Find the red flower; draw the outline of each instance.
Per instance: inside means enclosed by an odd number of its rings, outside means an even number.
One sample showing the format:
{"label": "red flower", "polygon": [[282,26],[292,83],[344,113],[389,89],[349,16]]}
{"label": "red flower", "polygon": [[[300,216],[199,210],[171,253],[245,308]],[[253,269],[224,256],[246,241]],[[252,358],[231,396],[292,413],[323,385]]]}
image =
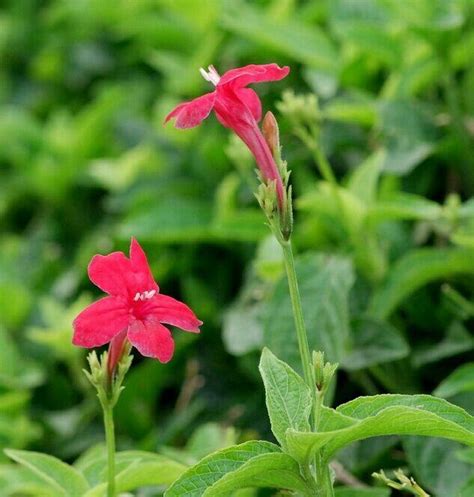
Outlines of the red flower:
{"label": "red flower", "polygon": [[155,358],[164,364],[171,359],[174,351],[174,342],[170,332],[162,323],[178,327],[186,331],[197,333],[202,322],[198,320],[192,310],[183,303],[165,295],[159,293],[159,288],[152,276],[145,253],[136,240],[132,238],[129,259],[121,252],[114,252],[105,256],[95,254],[88,267],[89,278],[98,287],[109,295],[90,305],[77,316],[73,322],[74,334],[72,344],[88,348],[97,347],[110,342],[110,370],[112,370],[120,357],[124,344],[127,339],[137,348],[142,355]]}
{"label": "red flower", "polygon": [[268,64],[264,65],[251,65],[227,71],[221,78],[213,66],[209,66],[208,72],[201,68],[201,74],[216,87],[215,91],[206,94],[191,101],[180,104],[166,116],[165,122],[176,117],[175,128],[191,128],[199,125],[213,109],[218,119],[225,127],[230,128],[243,140],[253,154],[260,169],[262,177],[265,181],[275,181],[280,207],[284,204],[284,189],[281,177],[270,150],[258,126],[261,116],[261,103],[257,94],[246,86],[252,83],[281,80],[290,72],[288,67],[281,68],[276,64]]}

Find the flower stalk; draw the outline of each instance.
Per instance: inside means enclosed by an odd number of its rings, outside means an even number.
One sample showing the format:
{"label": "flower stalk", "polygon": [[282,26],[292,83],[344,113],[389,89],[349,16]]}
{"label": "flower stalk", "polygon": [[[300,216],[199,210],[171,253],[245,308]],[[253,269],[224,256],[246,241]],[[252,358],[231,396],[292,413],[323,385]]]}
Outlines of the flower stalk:
{"label": "flower stalk", "polygon": [[133,357],[130,353],[131,348],[128,344],[122,347],[122,355],[118,360],[113,370],[110,370],[109,352],[104,352],[99,358],[94,350],[88,356],[88,360],[90,371],[83,370],[87,377],[96,390],[103,413],[107,458],[107,497],[116,497],[115,470],[115,455],[116,449],[113,410],[124,387],[122,386],[125,376],[131,365]]}
{"label": "flower stalk", "polygon": [[[277,208],[277,193],[275,187],[271,188],[262,181],[256,196],[267,218],[269,226],[282,249],[299,350],[304,379],[312,394],[313,405],[312,414],[312,424],[314,432],[318,430],[323,406],[324,398],[337,367],[324,361],[324,354],[315,352],[311,355],[296,272],[292,247],[291,238],[293,227],[293,218],[291,188],[289,184],[289,173],[286,162],[282,160],[278,126],[275,118],[272,113],[268,112],[263,120],[263,134],[279,170],[285,190],[285,203],[283,208]],[[315,475],[310,464],[302,468],[304,475],[310,486],[315,488],[315,494],[319,497],[334,497],[334,492],[330,469],[328,464],[319,453],[313,460]]]}

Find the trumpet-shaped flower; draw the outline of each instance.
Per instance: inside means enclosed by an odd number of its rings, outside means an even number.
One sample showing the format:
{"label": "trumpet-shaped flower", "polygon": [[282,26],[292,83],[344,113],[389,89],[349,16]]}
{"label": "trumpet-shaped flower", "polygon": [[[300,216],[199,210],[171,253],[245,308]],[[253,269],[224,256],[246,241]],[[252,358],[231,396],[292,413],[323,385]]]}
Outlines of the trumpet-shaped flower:
{"label": "trumpet-shaped flower", "polygon": [[283,207],[285,196],[282,179],[271,152],[258,126],[262,112],[260,99],[254,91],[246,86],[252,83],[276,81],[286,77],[289,72],[289,67],[280,67],[276,64],[266,64],[264,65],[250,65],[240,68],[229,70],[221,77],[213,66],[209,66],[208,71],[201,69],[201,73],[205,79],[215,86],[215,91],[206,94],[191,101],[180,104],[166,116],[165,123],[175,117],[175,128],[191,128],[200,124],[214,110],[217,118],[222,125],[233,130],[242,140],[254,155],[264,181],[275,183],[280,207]]}
{"label": "trumpet-shaped flower", "polygon": [[114,252],[106,256],[95,255],[89,264],[88,271],[90,280],[108,295],[87,307],[75,319],[73,323],[74,332],[72,344],[88,348],[97,347],[110,342],[109,362],[111,371],[120,357],[124,345],[127,339],[144,356],[155,358],[164,364],[171,359],[174,351],[174,341],[168,328],[162,323],[178,327],[189,332],[198,333],[201,323],[191,309],[181,302],[159,292],[159,288],[152,275],[145,253],[137,241],[132,237],[129,259],[121,252]]}

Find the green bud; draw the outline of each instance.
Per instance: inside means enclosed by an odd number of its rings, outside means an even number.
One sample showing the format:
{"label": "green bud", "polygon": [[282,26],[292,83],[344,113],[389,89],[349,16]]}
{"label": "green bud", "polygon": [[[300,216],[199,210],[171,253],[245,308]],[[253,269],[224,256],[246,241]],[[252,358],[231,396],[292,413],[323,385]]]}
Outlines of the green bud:
{"label": "green bud", "polygon": [[329,386],[338,367],[338,364],[332,364],[326,361],[325,363],[324,352],[320,351],[313,351],[313,366],[315,374],[315,379],[317,390],[323,394],[325,394]]}

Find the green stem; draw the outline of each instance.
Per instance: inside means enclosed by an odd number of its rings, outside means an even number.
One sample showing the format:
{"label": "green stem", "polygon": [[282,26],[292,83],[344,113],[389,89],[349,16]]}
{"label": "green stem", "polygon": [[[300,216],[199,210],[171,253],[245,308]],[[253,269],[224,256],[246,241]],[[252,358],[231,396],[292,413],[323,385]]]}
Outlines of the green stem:
{"label": "green stem", "polygon": [[317,390],[315,399],[314,404],[314,430],[316,433],[319,429],[319,427],[321,416],[321,414],[323,403],[324,398],[323,393]]}
{"label": "green stem", "polygon": [[107,497],[116,497],[115,480],[115,437],[113,413],[113,408],[108,401],[107,403],[102,403],[104,418],[105,435],[106,439],[107,453],[107,463],[108,467],[107,472],[108,478],[107,493]]}
{"label": "green stem", "polygon": [[290,240],[286,242],[280,242],[283,250],[284,260],[293,312],[296,331],[297,335],[299,350],[304,377],[306,383],[313,393],[315,388],[314,376],[312,370],[311,359],[306,329],[304,321],[301,301],[294,262],[294,259]]}
{"label": "green stem", "polygon": [[325,155],[317,142],[318,131],[315,127],[311,127],[309,132],[305,129],[301,127],[296,130],[296,134],[305,145],[312,153],[317,167],[322,178],[333,186],[337,188],[338,185],[337,180],[334,174],[331,166]]}
{"label": "green stem", "polygon": [[328,161],[318,145],[314,144],[312,148],[316,162],[318,166],[321,175],[326,181],[332,185],[336,191],[338,186],[336,178]]}

